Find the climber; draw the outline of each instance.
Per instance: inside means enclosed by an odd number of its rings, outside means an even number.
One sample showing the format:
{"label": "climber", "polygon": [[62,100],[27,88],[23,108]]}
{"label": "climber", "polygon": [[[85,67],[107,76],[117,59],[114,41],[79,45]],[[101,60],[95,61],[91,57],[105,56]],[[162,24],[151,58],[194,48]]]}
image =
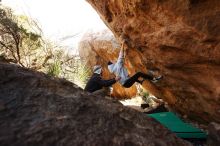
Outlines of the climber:
{"label": "climber", "polygon": [[90,92],[90,93],[94,93],[94,92],[103,88],[104,87],[108,87],[112,85],[118,81],[119,79],[120,81],[120,77],[116,76],[117,77],[107,80],[103,80],[101,76],[102,76],[102,67],[99,65],[95,65],[97,66],[94,66],[93,70],[93,74],[87,83],[85,89],[83,90]]}
{"label": "climber", "polygon": [[[128,47],[128,42],[127,40],[122,38],[122,45],[117,62],[115,63],[114,63],[110,61],[108,63],[108,68],[110,72],[116,74],[114,75],[122,77],[121,78],[119,81],[119,82],[123,87],[128,88],[132,86],[135,82],[142,84],[144,80],[149,80],[155,83],[161,79],[162,79],[162,76],[154,77],[153,75],[147,74],[140,72],[138,72],[134,75],[130,77],[129,76],[127,70],[124,66],[125,50],[124,51],[125,44],[126,42],[126,51]],[[141,80],[139,80],[140,77],[144,78]]]}

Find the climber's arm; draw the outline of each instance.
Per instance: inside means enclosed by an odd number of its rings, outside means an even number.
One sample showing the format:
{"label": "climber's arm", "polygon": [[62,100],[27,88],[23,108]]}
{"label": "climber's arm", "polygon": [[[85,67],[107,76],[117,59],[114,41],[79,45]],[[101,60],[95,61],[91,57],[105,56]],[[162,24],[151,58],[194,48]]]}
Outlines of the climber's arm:
{"label": "climber's arm", "polygon": [[124,47],[124,43],[126,42],[123,41],[120,51],[117,62],[117,64],[119,64],[123,65],[124,63],[125,54]]}

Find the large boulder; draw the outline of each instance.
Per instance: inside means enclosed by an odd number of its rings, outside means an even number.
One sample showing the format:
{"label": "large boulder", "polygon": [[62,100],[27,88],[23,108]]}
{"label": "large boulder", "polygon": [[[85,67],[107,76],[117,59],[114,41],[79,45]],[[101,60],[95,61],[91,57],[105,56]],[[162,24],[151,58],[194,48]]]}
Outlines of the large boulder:
{"label": "large boulder", "polygon": [[211,121],[220,122],[220,34],[220,0],[214,0],[210,1],[206,0],[87,0],[94,8],[108,27],[109,27],[117,38],[123,33],[129,41],[130,48],[127,56],[132,64],[133,68],[144,71],[150,69],[156,70],[160,73],[164,75],[164,79],[160,83],[156,84],[145,82],[144,87],[156,96],[162,98],[170,104],[177,112],[188,115],[192,119],[207,123]]}
{"label": "large boulder", "polygon": [[[79,54],[81,58],[82,59],[86,61],[86,65],[90,68],[92,69],[94,65],[98,64],[102,66],[103,70],[103,77],[104,79],[108,79],[114,77],[109,71],[107,67],[107,62],[110,60],[115,60],[116,62],[119,53],[120,47],[120,46],[118,42],[110,30],[102,30],[104,31],[96,32],[89,32],[85,33],[81,40],[79,44]],[[122,87],[118,82],[112,86],[113,88],[111,95],[112,96],[118,99],[124,99],[133,97],[137,94],[137,90],[136,85],[131,86],[133,87],[127,88]],[[130,70],[130,72],[134,72],[134,70]]]}
{"label": "large boulder", "polygon": [[207,144],[210,146],[219,146],[220,142],[220,124],[212,122],[213,123],[209,124],[208,129],[209,133],[208,134]]}
{"label": "large boulder", "polygon": [[54,79],[42,73],[36,72],[13,65],[0,63],[0,137],[0,146],[57,146],[55,145],[64,146],[99,146],[112,145],[116,146],[133,145],[144,146],[149,145],[156,146],[175,146],[179,145],[183,146],[192,145],[187,142],[178,138],[173,134],[157,122],[143,114],[131,109],[125,107],[118,102],[113,100],[83,92],[80,88],[68,81],[60,79]]}

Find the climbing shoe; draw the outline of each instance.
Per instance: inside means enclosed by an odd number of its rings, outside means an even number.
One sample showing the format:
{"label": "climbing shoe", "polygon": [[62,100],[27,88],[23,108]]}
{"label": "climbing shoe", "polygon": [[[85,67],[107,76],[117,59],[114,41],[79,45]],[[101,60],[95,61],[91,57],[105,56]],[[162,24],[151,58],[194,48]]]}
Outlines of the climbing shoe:
{"label": "climbing shoe", "polygon": [[151,76],[154,76],[155,72],[153,70],[149,70],[147,74]]}
{"label": "climbing shoe", "polygon": [[152,80],[150,80],[154,83],[155,83],[162,79],[164,77],[161,75],[157,77],[152,78],[154,79]]}

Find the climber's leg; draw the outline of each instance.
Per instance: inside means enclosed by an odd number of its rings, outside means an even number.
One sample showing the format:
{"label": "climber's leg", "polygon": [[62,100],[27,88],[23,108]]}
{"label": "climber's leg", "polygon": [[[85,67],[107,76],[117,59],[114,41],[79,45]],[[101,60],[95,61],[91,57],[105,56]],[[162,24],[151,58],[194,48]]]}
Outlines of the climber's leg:
{"label": "climber's leg", "polygon": [[155,83],[163,78],[163,77],[164,76],[160,75],[156,77],[154,77],[153,72],[150,74],[145,74],[140,72],[139,74],[141,75],[141,78],[142,76],[145,80],[149,80],[154,83]]}
{"label": "climber's leg", "polygon": [[131,77],[125,82],[123,86],[127,88],[131,87],[135,82],[137,82],[142,84],[143,80],[142,81],[137,79],[140,77],[141,77],[148,80],[153,80],[153,77],[149,75],[139,72],[137,73]]}

